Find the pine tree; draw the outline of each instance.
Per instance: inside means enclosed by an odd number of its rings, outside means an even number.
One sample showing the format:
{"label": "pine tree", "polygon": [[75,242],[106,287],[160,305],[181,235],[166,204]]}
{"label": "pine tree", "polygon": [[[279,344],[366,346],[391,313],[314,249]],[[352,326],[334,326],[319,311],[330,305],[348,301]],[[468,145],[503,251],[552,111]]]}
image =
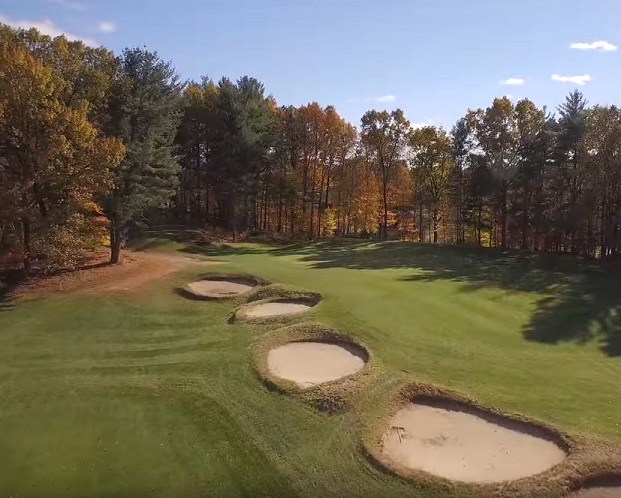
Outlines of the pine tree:
{"label": "pine tree", "polygon": [[120,63],[120,70],[113,88],[109,111],[107,132],[122,139],[126,147],[126,158],[115,172],[114,189],[101,201],[110,224],[111,263],[119,263],[121,247],[129,227],[133,224],[139,224],[147,210],[164,206],[174,195],[178,180],[179,165],[174,153],[174,141],[180,119],[180,98],[181,86],[175,71],[170,64],[161,60],[156,53],[137,48],[124,50]]}

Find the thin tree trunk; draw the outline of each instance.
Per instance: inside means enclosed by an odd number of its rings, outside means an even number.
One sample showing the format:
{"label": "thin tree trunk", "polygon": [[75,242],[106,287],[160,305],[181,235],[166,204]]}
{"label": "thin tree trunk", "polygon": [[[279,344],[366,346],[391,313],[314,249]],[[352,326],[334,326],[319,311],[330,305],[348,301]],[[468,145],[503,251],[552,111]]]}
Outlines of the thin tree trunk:
{"label": "thin tree trunk", "polygon": [[23,249],[23,271],[26,276],[30,275],[31,269],[31,229],[30,220],[27,216],[23,216],[21,221],[22,227]]}
{"label": "thin tree trunk", "polygon": [[501,210],[501,248],[504,249],[506,248],[506,242],[507,220],[507,188],[503,188],[503,192]]}
{"label": "thin tree trunk", "polygon": [[387,240],[387,224],[388,220],[387,197],[387,183],[384,179],[383,184],[383,206],[384,210],[383,217],[383,221],[382,236],[383,240]]}
{"label": "thin tree trunk", "polygon": [[113,264],[117,264],[121,262],[122,258],[121,250],[122,242],[122,235],[121,231],[115,226],[114,222],[110,222],[110,245],[111,253],[110,262]]}

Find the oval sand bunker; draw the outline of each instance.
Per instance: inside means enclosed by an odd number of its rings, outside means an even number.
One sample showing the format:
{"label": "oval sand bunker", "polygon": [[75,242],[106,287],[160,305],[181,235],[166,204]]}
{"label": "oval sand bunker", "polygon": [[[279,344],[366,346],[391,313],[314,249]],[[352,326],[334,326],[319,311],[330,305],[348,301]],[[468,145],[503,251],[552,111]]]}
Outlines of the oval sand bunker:
{"label": "oval sand bunker", "polygon": [[251,318],[265,318],[286,315],[295,315],[307,311],[314,306],[300,302],[267,302],[248,306],[245,312],[245,316]]}
{"label": "oval sand bunker", "polygon": [[363,348],[348,344],[334,344],[319,342],[303,341],[305,342],[293,342],[271,350],[268,354],[268,368],[272,374],[283,379],[292,381],[302,388],[308,388],[326,382],[335,380],[355,373],[363,368],[367,360],[366,352]]}
{"label": "oval sand bunker", "polygon": [[435,404],[411,403],[396,413],[390,423],[389,432],[384,440],[383,451],[394,461],[407,468],[421,470],[452,480],[481,483],[513,480],[541,473],[564,460],[566,454],[553,442],[529,434],[527,425],[509,420],[476,415],[467,408],[441,403]]}
{"label": "oval sand bunker", "polygon": [[251,281],[245,281],[232,279],[228,280],[222,279],[206,279],[194,282],[187,285],[187,289],[194,295],[215,299],[236,296],[252,290],[255,286],[249,282]]}

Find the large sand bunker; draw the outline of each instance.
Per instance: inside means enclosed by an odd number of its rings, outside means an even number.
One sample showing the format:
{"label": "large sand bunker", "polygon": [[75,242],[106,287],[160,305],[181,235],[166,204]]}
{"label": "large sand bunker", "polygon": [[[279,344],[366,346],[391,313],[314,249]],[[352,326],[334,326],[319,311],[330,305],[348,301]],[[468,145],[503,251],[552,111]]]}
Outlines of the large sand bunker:
{"label": "large sand bunker", "polygon": [[363,368],[369,356],[362,347],[351,344],[339,343],[330,343],[310,341],[302,341],[289,343],[269,351],[267,361],[270,372],[277,377],[294,382],[301,388],[307,388],[330,381],[336,380],[355,373]]}
{"label": "large sand bunker", "polygon": [[410,403],[396,413],[390,422],[389,430],[383,442],[383,451],[391,460],[406,468],[425,471],[445,478],[464,482],[485,483],[508,481],[542,473],[565,459],[565,452],[547,438],[534,436],[534,428],[529,425],[482,412],[461,405],[435,401]]}
{"label": "large sand bunker", "polygon": [[571,496],[575,498],[621,498],[621,476],[609,476],[607,477],[599,478],[586,483],[583,488]]}
{"label": "large sand bunker", "polygon": [[244,316],[251,319],[256,318],[271,318],[277,316],[297,315],[311,309],[314,305],[313,303],[302,301],[273,301],[273,302],[253,304],[247,306],[244,310]]}
{"label": "large sand bunker", "polygon": [[219,299],[237,296],[248,292],[254,288],[257,284],[249,279],[235,278],[217,278],[208,278],[187,284],[185,290],[189,294],[197,298],[214,299]]}

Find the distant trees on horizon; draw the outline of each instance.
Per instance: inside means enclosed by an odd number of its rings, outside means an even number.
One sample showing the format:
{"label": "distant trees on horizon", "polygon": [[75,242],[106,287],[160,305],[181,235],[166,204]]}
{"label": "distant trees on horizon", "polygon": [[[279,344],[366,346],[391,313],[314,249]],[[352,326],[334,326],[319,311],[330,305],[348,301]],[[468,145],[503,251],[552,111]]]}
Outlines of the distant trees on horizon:
{"label": "distant trees on horizon", "polygon": [[336,236],[395,237],[429,243],[462,244],[607,257],[621,252],[621,110],[615,106],[589,106],[581,92],[573,91],[554,114],[526,99],[514,103],[506,97],[494,99],[488,108],[470,110],[448,131],[434,125],[414,129],[403,112],[370,110],[362,117],[359,129],[344,120],[333,106],[323,107],[315,102],[302,106],[279,106],[258,80],[249,77],[181,83],[172,65],[146,49],[127,49],[119,57],[102,48],[94,49],[61,37],[52,39],[33,31],[17,31],[0,24],[0,255],[17,254],[28,272],[35,258],[43,258],[48,266],[74,262],[82,250],[110,239],[112,262],[118,261],[128,229],[146,222],[153,213],[231,231],[274,233],[293,240]]}

